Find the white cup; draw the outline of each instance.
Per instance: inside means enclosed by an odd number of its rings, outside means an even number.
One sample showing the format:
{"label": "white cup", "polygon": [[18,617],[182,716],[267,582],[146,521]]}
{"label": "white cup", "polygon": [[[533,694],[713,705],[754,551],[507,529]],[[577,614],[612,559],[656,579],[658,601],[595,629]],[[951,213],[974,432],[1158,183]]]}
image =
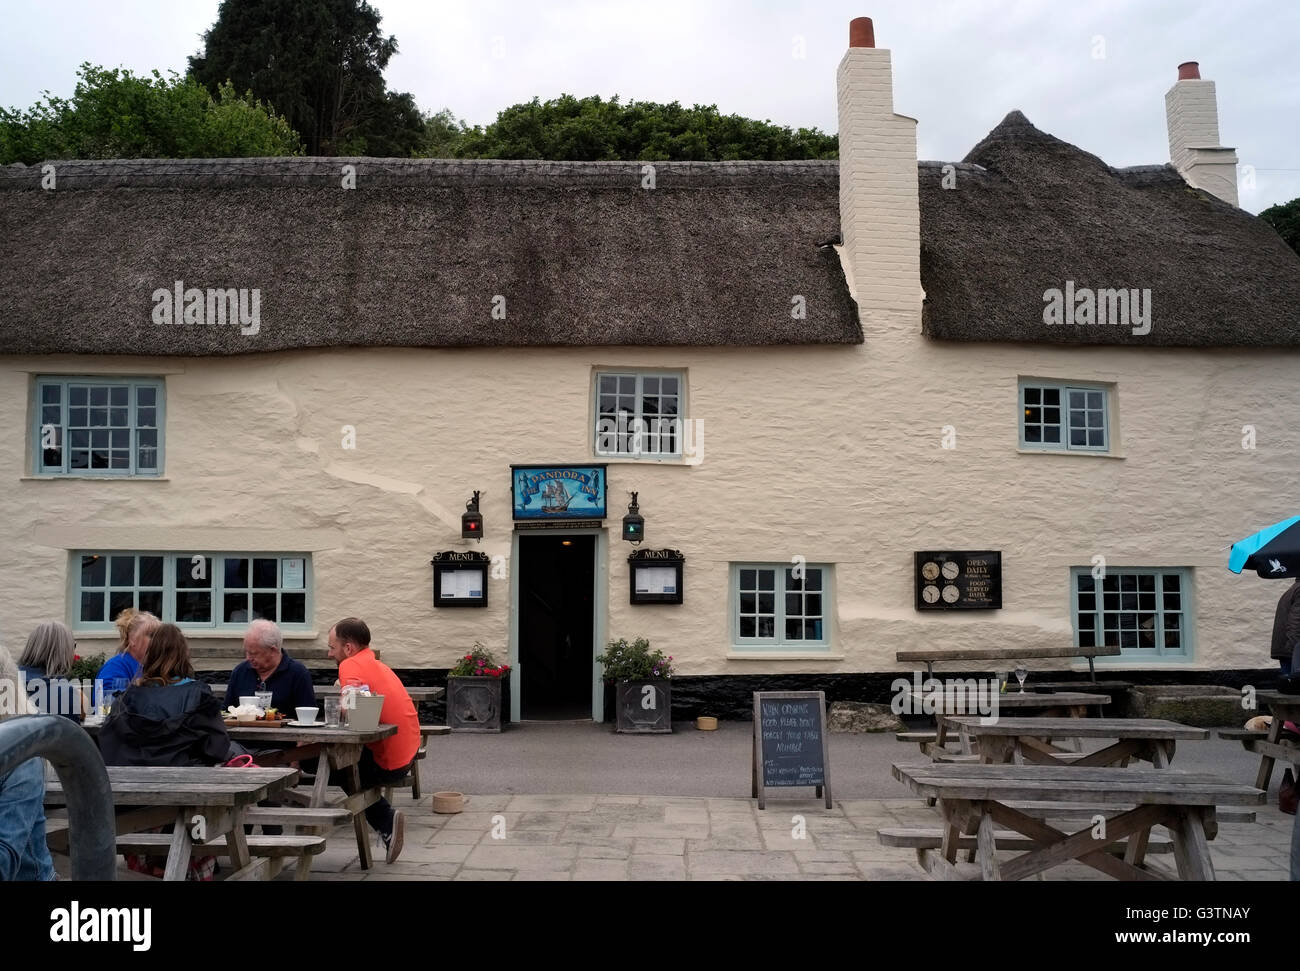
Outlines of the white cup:
{"label": "white cup", "polygon": [[295,709],[299,724],[310,725],[315,724],[319,709],[318,707],[300,707]]}
{"label": "white cup", "polygon": [[257,706],[257,700],[256,696],[240,696],[239,701],[240,706]]}

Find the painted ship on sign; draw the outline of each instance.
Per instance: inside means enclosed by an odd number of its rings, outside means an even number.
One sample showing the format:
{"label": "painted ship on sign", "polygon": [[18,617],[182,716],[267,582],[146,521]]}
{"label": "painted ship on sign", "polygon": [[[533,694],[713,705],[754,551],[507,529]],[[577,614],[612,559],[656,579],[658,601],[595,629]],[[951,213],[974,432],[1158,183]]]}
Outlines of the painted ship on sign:
{"label": "painted ship on sign", "polygon": [[513,519],[534,519],[562,520],[567,519],[603,519],[606,513],[606,485],[605,466],[512,466]]}

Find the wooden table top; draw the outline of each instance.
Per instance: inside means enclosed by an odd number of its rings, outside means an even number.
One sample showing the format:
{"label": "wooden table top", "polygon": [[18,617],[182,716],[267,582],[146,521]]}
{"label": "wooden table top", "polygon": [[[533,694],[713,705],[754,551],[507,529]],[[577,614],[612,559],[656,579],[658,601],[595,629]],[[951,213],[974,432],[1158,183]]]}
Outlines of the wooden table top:
{"label": "wooden table top", "polygon": [[304,744],[366,744],[382,740],[395,734],[398,730],[397,725],[381,724],[374,730],[362,732],[355,731],[346,727],[338,728],[285,726],[277,727],[265,727],[253,724],[227,726],[228,736],[237,741],[271,742],[276,741]]}
{"label": "wooden table top", "polygon": [[1209,730],[1160,719],[1084,718],[1039,717],[1033,718],[999,718],[992,724],[981,724],[980,718],[973,716],[959,716],[946,718],[949,727],[964,730],[973,735],[1036,736],[1091,738],[1157,739],[1209,739]]}
{"label": "wooden table top", "polygon": [[1258,690],[1256,694],[1256,701],[1271,707],[1284,707],[1293,708],[1300,707],[1300,695],[1286,694],[1273,690]]}
{"label": "wooden table top", "polygon": [[[115,803],[145,806],[237,806],[253,804],[297,783],[299,772],[294,768],[146,767],[107,766],[107,772]],[[61,781],[46,781],[46,805],[63,805],[66,801]]]}
{"label": "wooden table top", "polygon": [[[1103,706],[1111,703],[1111,696],[1104,694],[1066,691],[1052,693],[1020,692],[1015,690],[996,694],[998,708],[1096,706]],[[979,705],[992,699],[993,695],[983,691],[969,694],[937,689],[932,693],[924,690],[917,696],[909,685],[904,691],[907,697],[921,704],[932,698],[935,702],[962,701],[966,706]]]}
{"label": "wooden table top", "polygon": [[1107,768],[1044,765],[927,763],[915,765],[893,765],[892,774],[920,797],[1011,802],[1023,801],[1193,805],[1260,805],[1266,801],[1266,793],[1252,786],[1235,783],[1210,774],[1171,769]]}
{"label": "wooden table top", "polygon": [[1122,652],[1118,645],[1085,648],[1068,645],[1067,646],[1027,647],[901,650],[895,653],[898,662],[947,660],[954,661],[999,661],[1005,659],[1037,659],[1109,656],[1117,656]]}

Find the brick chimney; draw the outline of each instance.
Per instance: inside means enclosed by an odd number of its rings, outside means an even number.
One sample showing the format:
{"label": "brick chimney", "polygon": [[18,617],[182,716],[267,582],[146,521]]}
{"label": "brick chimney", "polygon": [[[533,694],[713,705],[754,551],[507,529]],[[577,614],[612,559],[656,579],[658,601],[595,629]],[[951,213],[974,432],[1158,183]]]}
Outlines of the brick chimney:
{"label": "brick chimney", "polygon": [[863,16],[850,22],[849,46],[837,69],[840,213],[844,245],[842,256],[850,286],[864,319],[874,312],[903,310],[919,312],[922,296],[919,268],[919,213],[916,120],[893,112],[891,52],[875,47],[873,23]]}
{"label": "brick chimney", "polygon": [[1237,159],[1234,148],[1220,146],[1215,82],[1201,79],[1198,62],[1185,62],[1178,67],[1178,79],[1165,96],[1171,160],[1188,183],[1236,206],[1238,202],[1236,174]]}

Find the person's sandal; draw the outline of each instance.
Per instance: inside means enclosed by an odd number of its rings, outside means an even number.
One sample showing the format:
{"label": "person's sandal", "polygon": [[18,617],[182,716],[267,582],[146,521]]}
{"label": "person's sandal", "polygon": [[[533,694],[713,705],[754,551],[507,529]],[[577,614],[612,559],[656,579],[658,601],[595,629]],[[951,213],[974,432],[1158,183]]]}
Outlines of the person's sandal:
{"label": "person's sandal", "polygon": [[393,816],[391,834],[386,838],[385,843],[387,848],[386,863],[391,864],[397,860],[403,847],[404,833],[404,814],[398,809]]}

